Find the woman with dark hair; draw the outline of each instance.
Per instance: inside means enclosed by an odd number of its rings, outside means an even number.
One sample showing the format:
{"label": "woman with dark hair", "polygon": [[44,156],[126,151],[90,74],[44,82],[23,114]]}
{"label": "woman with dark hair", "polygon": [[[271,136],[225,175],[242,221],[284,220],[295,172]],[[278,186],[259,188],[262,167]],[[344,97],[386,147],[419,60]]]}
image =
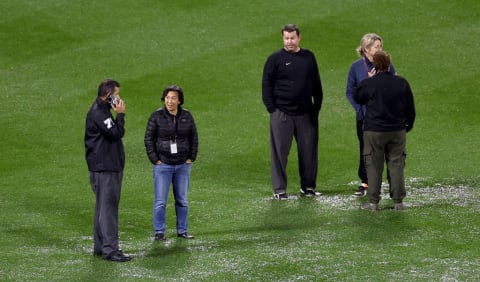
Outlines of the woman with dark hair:
{"label": "woman with dark hair", "polygon": [[387,52],[379,51],[373,55],[373,61],[376,71],[376,75],[361,82],[355,92],[354,99],[358,104],[367,106],[364,122],[364,146],[363,151],[366,170],[369,181],[367,192],[369,202],[361,208],[372,211],[378,210],[378,205],[381,198],[381,188],[384,163],[386,161],[390,187],[390,194],[393,201],[395,210],[404,210],[403,200],[406,195],[404,176],[404,172],[406,153],[406,135],[413,127],[416,115],[413,94],[409,84],[405,78],[393,75],[390,71],[390,56]]}
{"label": "woman with dark hair", "polygon": [[166,209],[170,185],[172,184],[175,201],[175,207],[177,219],[177,236],[187,239],[191,239],[194,237],[187,232],[188,226],[188,200],[187,196],[189,188],[191,167],[192,163],[195,161],[198,149],[198,136],[196,126],[192,114],[187,110],[181,107],[184,101],[183,89],[175,84],[164,89],[161,100],[164,102],[164,106],[152,113],[148,121],[144,141],[147,154],[153,166],[154,190],[153,223],[155,234],[155,240],[165,241],[166,219]]}

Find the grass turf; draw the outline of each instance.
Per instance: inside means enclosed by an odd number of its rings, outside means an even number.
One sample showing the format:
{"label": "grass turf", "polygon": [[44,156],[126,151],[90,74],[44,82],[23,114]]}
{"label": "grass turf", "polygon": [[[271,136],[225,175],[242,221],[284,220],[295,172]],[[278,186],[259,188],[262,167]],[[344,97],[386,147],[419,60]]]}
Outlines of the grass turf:
{"label": "grass turf", "polygon": [[[473,281],[479,279],[478,236],[480,230],[479,209],[478,145],[479,101],[476,84],[479,40],[479,3],[472,1],[457,3],[449,1],[340,1],[297,1],[295,5],[285,1],[174,1],[102,1],[98,2],[38,1],[0,1],[1,80],[0,213],[0,280],[41,281],[87,280],[166,281],[358,281]],[[391,52],[397,71],[409,80],[415,95],[418,115],[415,128],[408,136],[407,182],[409,186],[406,211],[397,213],[390,210],[392,204],[388,199],[382,200],[380,213],[358,211],[359,200],[350,197],[356,182],[357,145],[354,132],[354,113],[344,96],[346,76],[360,38],[366,32],[378,32],[385,40],[384,48]],[[268,117],[260,98],[260,85],[263,63],[270,53],[281,47],[280,27],[289,22],[297,23],[303,31],[301,45],[315,52],[319,64],[325,96],[320,122],[320,137],[318,189],[326,195],[315,200],[299,199],[282,202],[271,201],[268,137]],[[95,97],[97,84],[107,76],[121,81],[121,93],[127,104],[125,145],[127,161],[120,213],[120,235],[124,250],[136,256],[132,262],[121,264],[107,263],[91,256],[91,235],[94,198],[89,187],[83,147],[84,117]],[[178,83],[185,88],[185,107],[193,112],[199,129],[200,151],[192,172],[190,230],[198,239],[187,241],[174,239],[175,214],[171,200],[168,210],[168,243],[160,244],[152,242],[151,211],[153,197],[151,171],[143,146],[143,136],[148,115],[159,106],[161,90],[169,83]],[[293,147],[289,162],[289,192],[298,195],[296,155]]]}

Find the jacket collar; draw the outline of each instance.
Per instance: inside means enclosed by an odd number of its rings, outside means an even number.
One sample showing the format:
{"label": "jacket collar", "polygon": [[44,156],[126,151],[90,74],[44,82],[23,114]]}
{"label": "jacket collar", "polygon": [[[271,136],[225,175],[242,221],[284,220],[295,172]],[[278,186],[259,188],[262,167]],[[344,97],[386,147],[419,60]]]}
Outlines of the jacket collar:
{"label": "jacket collar", "polygon": [[96,102],[99,107],[100,108],[106,110],[110,110],[111,107],[109,103],[103,100],[102,99],[101,97],[97,97]]}
{"label": "jacket collar", "polygon": [[[169,113],[165,106],[164,106],[160,108],[160,111],[162,111],[164,115],[171,117],[173,117],[173,115]],[[178,106],[177,117],[181,115],[182,114],[183,110],[181,106]]]}

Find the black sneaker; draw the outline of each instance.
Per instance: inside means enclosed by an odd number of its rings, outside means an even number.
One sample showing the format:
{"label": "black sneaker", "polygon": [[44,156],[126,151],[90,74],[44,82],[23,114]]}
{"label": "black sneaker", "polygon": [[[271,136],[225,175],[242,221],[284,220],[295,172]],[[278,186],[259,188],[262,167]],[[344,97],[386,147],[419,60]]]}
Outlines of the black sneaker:
{"label": "black sneaker", "polygon": [[177,236],[178,237],[180,237],[186,239],[194,239],[194,236],[186,232],[182,233],[178,233]]}
{"label": "black sneaker", "polygon": [[158,241],[166,241],[166,239],[164,233],[158,233],[156,234],[155,235],[155,240]]}
{"label": "black sneaker", "polygon": [[[317,194],[313,188],[307,188],[304,190],[305,189],[300,189],[300,192],[302,196],[311,197],[316,196]],[[322,194],[320,193],[319,193],[320,195]]]}
{"label": "black sneaker", "polygon": [[367,192],[367,187],[361,186],[359,186],[357,190],[354,192],[354,196],[361,197],[365,196]]}
{"label": "black sneaker", "polygon": [[276,200],[288,200],[288,195],[285,193],[277,193],[279,194],[274,194],[274,197],[272,197]]}

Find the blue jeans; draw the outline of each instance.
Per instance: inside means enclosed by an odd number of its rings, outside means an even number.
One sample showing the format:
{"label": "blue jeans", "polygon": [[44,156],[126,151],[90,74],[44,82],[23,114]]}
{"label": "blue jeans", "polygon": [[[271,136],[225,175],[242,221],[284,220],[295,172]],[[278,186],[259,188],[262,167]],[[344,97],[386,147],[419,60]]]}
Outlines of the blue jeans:
{"label": "blue jeans", "polygon": [[165,233],[166,227],[166,209],[170,184],[173,184],[173,193],[175,201],[175,207],[177,219],[177,233],[182,233],[187,232],[188,226],[188,201],[187,196],[189,188],[191,167],[191,163],[186,163],[178,165],[170,165],[162,163],[161,164],[153,166],[154,186],[153,224],[155,234],[161,233]]}

